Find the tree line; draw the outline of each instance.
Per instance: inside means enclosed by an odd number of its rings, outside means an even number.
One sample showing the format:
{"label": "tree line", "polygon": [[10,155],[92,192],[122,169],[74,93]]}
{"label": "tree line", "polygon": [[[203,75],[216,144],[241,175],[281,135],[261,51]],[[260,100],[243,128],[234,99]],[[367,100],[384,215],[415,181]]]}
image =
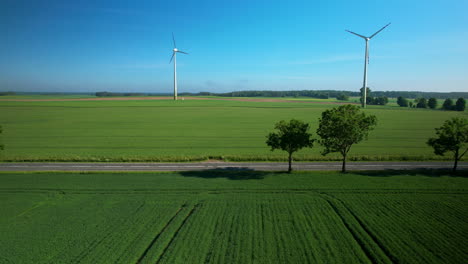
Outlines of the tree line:
{"label": "tree line", "polygon": [[[320,139],[314,139],[310,131],[310,124],[299,120],[293,119],[289,121],[282,120],[275,124],[274,129],[277,131],[268,133],[266,143],[272,151],[279,149],[288,152],[288,172],[292,171],[293,152],[294,153],[303,148],[312,148],[316,141],[325,148],[321,153],[323,155],[336,152],[342,155],[342,173],[346,172],[346,164],[347,156],[353,145],[367,139],[369,132],[375,128],[377,124],[377,116],[365,114],[358,106],[347,104],[324,111],[319,119],[319,126],[316,133]],[[456,172],[458,161],[468,152],[468,120],[463,118],[456,117],[446,121],[441,127],[435,129],[437,137],[429,138],[426,143],[433,148],[436,155],[443,155],[447,152],[452,152],[454,161],[453,171]]]}
{"label": "tree line", "polygon": [[[343,96],[354,97],[361,96],[361,91],[348,91],[326,90],[308,90],[286,91],[275,91],[267,90],[263,91],[255,90],[249,91],[236,91],[224,93],[205,92],[193,93],[181,93],[178,95],[189,96],[211,96],[234,97],[307,97],[323,99],[343,97]],[[396,98],[400,96],[406,98],[414,99],[417,98],[427,98],[425,99],[434,98],[438,99],[455,98],[468,98],[468,92],[428,92],[406,91],[373,91],[372,94],[376,97]]]}
{"label": "tree line", "polygon": [[97,97],[107,97],[124,96],[144,96],[148,94],[140,93],[121,93],[111,92],[103,91],[101,92],[96,92],[95,95]]}
{"label": "tree line", "polygon": [[[429,101],[425,98],[417,98],[412,101],[400,96],[400,97],[397,98],[397,103],[400,107],[404,107],[425,108],[436,109],[438,104],[437,99],[435,98],[429,98]],[[466,101],[465,99],[460,97],[457,100],[454,105],[453,100],[449,98],[445,99],[445,100],[441,107],[442,110],[455,111],[464,111],[466,107]]]}
{"label": "tree line", "polygon": [[15,95],[16,93],[11,91],[7,91],[5,92],[0,92],[0,96],[2,96]]}
{"label": "tree line", "polygon": [[347,156],[352,146],[367,138],[370,131],[374,129],[377,123],[377,116],[365,114],[358,106],[347,104],[324,111],[319,121],[319,126],[316,132],[320,139],[313,139],[312,134],[308,132],[310,128],[309,124],[299,120],[293,119],[288,122],[283,120],[275,124],[275,128],[277,132],[268,133],[266,144],[271,147],[271,150],[280,149],[288,152],[288,172],[292,172],[292,157],[293,153],[303,148],[309,147],[313,147],[313,143],[316,141],[325,148],[321,155],[326,155],[330,153],[337,152],[342,155],[342,172],[346,172],[346,164]]}

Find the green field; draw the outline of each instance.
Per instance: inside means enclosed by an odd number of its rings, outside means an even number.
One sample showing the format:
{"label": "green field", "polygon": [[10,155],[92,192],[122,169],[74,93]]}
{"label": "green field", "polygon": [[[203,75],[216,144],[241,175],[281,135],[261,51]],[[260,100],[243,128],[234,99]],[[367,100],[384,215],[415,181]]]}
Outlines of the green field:
{"label": "green field", "polygon": [[[4,131],[0,137],[6,149],[0,153],[0,161],[42,161],[183,161],[213,159],[237,160],[286,160],[286,155],[278,151],[271,152],[265,143],[266,136],[278,120],[295,118],[310,122],[314,135],[318,124],[318,119],[323,111],[337,105],[320,103],[309,103],[304,99],[299,99],[295,102],[252,102],[211,100],[187,100],[174,102],[170,100],[87,101],[41,102],[14,102],[0,101],[0,123]],[[462,112],[421,109],[407,109],[396,107],[369,106],[365,111],[378,117],[378,126],[370,135],[369,140],[353,147],[349,156],[351,160],[425,160],[445,158],[433,154],[432,150],[425,143],[429,137],[434,136],[434,128],[439,126],[446,120],[455,116],[468,116],[466,111]],[[295,160],[337,160],[340,156],[332,155],[324,157],[320,155],[321,147],[317,145],[312,149],[302,150],[295,155]]]}
{"label": "green field", "polygon": [[393,263],[464,263],[468,258],[468,195],[467,177],[446,175],[442,172],[429,171],[411,172],[363,172],[345,175],[331,172],[297,172],[291,173],[238,171],[196,171],[176,173],[0,173],[0,263]]}

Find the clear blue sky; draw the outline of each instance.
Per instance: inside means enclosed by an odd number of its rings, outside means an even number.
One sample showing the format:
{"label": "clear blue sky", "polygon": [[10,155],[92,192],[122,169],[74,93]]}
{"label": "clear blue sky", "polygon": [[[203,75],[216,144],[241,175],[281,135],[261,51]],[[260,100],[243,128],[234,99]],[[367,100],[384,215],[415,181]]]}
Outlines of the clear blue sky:
{"label": "clear blue sky", "polygon": [[370,41],[369,87],[376,90],[468,91],[468,1],[437,0],[335,1],[299,1],[291,0],[247,1],[193,0],[167,1],[154,0],[146,1],[77,1],[1,0],[0,5],[0,91],[78,91],[172,92],[173,67],[169,62],[172,50],[171,31],[175,34],[178,48],[191,54],[178,56],[178,70],[179,92],[254,90],[287,90],[310,89],[358,90],[362,85],[364,40],[344,31],[348,29],[364,35],[370,35],[389,22],[393,23]]}

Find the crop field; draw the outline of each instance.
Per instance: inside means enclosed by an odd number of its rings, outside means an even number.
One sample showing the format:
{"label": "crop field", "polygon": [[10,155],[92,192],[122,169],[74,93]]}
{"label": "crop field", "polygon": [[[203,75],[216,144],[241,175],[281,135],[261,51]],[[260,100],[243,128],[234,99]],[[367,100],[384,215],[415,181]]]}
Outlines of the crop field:
{"label": "crop field", "polygon": [[[160,100],[94,101],[68,101],[22,102],[0,101],[0,124],[4,130],[0,138],[6,149],[0,153],[0,161],[187,161],[213,159],[221,159],[235,161],[261,160],[272,161],[285,160],[287,156],[279,151],[271,152],[265,143],[266,135],[273,130],[274,124],[280,120],[294,118],[309,122],[314,135],[318,125],[318,119],[323,111],[337,105],[335,102],[300,99],[276,102],[260,101],[230,101],[205,98],[205,100],[186,100],[182,101]],[[427,138],[434,136],[434,128],[439,126],[446,120],[455,116],[468,116],[466,111],[462,112],[419,109],[404,109],[397,107],[370,106],[365,111],[377,116],[378,120],[377,128],[371,132],[369,140],[353,146],[349,156],[351,160],[418,160],[451,159],[434,155],[431,148],[426,145]],[[334,154],[325,157],[320,154],[321,147],[317,143],[313,148],[302,150],[295,155],[295,160],[335,160],[340,158]]]}
{"label": "crop field", "polygon": [[417,263],[464,263],[468,257],[468,188],[467,179],[461,174],[455,176],[436,171],[406,172],[402,171],[366,172],[343,174],[331,172],[297,172],[290,174],[275,172],[261,172],[238,170],[222,171],[195,171],[170,173],[0,173],[0,263],[7,263]]}

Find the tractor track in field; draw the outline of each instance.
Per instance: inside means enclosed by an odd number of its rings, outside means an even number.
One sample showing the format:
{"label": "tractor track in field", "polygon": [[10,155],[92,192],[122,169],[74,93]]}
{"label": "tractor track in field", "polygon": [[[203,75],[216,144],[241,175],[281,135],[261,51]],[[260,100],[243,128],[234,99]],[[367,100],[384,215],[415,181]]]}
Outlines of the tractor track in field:
{"label": "tractor track in field", "polygon": [[340,212],[334,203],[334,202],[338,202],[352,217],[358,224],[359,228],[371,239],[373,243],[384,255],[388,259],[388,263],[399,263],[398,259],[389,251],[375,234],[369,230],[359,217],[341,200],[332,195],[328,193],[320,193],[319,196],[323,198],[331,207],[338,216],[339,216],[346,227],[368,258],[374,263],[381,263],[382,259],[376,258],[374,251],[373,253],[363,241],[359,234],[352,228],[344,216]]}
{"label": "tractor track in field", "polygon": [[198,208],[201,204],[201,202],[200,202],[196,204],[195,204],[191,210],[189,212],[180,225],[177,229],[174,234],[161,253],[155,263],[160,263],[163,257],[166,253],[168,249],[171,245],[178,234],[187,221]]}
{"label": "tractor track in field", "polygon": [[360,236],[356,233],[345,218],[345,217],[341,215],[341,214],[334,204],[332,202],[325,198],[323,198],[341,220],[344,225],[348,231],[352,236],[366,256],[372,263],[377,263],[376,259],[373,255],[373,254],[368,248],[362,240]]}
{"label": "tractor track in field", "polygon": [[159,232],[153,239],[149,244],[142,254],[138,259],[136,263],[136,264],[141,263],[141,261],[145,258],[147,254],[156,242],[161,235],[162,234],[163,234],[172,223],[175,219],[180,213],[187,205],[185,202],[176,212],[171,218]]}

